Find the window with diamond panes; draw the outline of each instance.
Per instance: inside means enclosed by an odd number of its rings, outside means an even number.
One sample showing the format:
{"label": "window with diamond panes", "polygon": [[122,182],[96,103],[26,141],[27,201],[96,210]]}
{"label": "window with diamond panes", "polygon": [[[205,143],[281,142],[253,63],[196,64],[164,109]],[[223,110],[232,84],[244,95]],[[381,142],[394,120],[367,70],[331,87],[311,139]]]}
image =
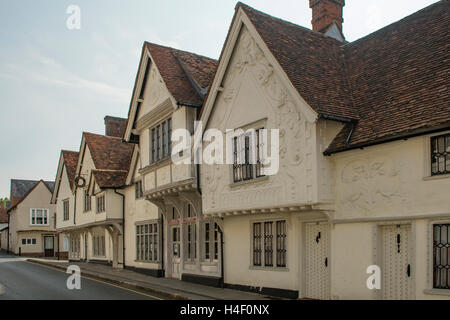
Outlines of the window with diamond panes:
{"label": "window with diamond panes", "polygon": [[450,289],[450,224],[435,224],[433,227],[433,287],[439,289]]}

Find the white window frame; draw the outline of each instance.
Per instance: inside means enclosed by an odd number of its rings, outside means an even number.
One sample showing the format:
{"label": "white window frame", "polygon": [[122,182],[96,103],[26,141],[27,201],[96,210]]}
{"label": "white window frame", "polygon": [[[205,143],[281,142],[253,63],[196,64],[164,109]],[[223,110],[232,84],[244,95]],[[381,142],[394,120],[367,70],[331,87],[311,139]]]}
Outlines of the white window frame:
{"label": "white window frame", "polygon": [[[238,136],[233,136],[231,144],[232,142],[233,165],[231,166],[232,174],[232,184],[239,184],[267,177],[264,173],[264,156],[263,147],[267,144],[266,137],[261,134],[261,130],[265,130],[265,126],[260,125],[255,128],[250,128],[246,130],[243,129],[244,133]],[[242,166],[249,166],[251,177],[244,179],[242,176]],[[245,143],[247,137],[248,139],[248,164],[246,160],[246,152]],[[240,175],[240,179],[236,174],[237,171]],[[251,129],[255,130],[249,132],[247,132]],[[258,165],[259,167],[259,174],[258,171]]]}
{"label": "white window frame", "polygon": [[[49,209],[47,208],[30,208],[30,225],[33,226],[49,226],[49,218],[50,220]],[[43,222],[46,220],[46,223],[38,224],[37,222],[36,224],[37,216],[36,217],[37,210],[42,210],[43,214],[42,218]],[[35,223],[33,223],[33,211],[35,214]]]}
{"label": "white window frame", "polygon": [[[136,261],[143,262],[150,262],[155,263],[159,262],[160,258],[160,232],[161,228],[159,220],[150,220],[143,222],[137,222],[135,225],[135,243],[136,247],[135,253]],[[145,229],[147,225],[147,232],[143,231],[138,232],[138,229]],[[154,229],[155,225],[157,229],[156,233]],[[156,259],[153,257],[156,251]],[[152,231],[149,230],[151,224],[152,228]],[[155,243],[155,235],[156,237],[156,246]],[[153,250],[150,249],[150,245],[152,245],[151,247]],[[145,253],[147,250],[147,255]],[[147,245],[147,248],[144,246]]]}
{"label": "white window frame", "polygon": [[94,257],[105,257],[106,255],[106,250],[105,245],[106,247],[106,242],[105,235],[93,235],[92,238],[92,252]]}
{"label": "white window frame", "polygon": [[441,131],[443,132],[439,132],[423,136],[424,150],[424,157],[423,166],[424,164],[423,173],[423,180],[428,181],[426,180],[446,179],[450,178],[450,174],[446,174],[432,175],[431,165],[432,161],[431,156],[431,139],[435,137],[443,135],[450,134],[450,131]]}
{"label": "white window frame", "polygon": [[[70,203],[69,199],[64,199],[62,203],[63,203],[63,221],[68,221],[70,218]],[[67,212],[66,211],[67,208]],[[65,214],[67,213],[67,215]]]}
{"label": "white window frame", "polygon": [[172,142],[171,137],[173,121],[172,123],[172,117],[168,117],[149,128],[149,133],[150,137],[149,139],[150,149],[150,164],[153,164],[171,157]]}
{"label": "white window frame", "polygon": [[[202,261],[214,263],[217,262],[220,255],[220,246],[219,242],[220,236],[219,227],[218,223],[212,220],[203,221],[201,226],[202,230],[201,236],[202,238]],[[206,228],[207,223],[209,225],[208,234],[208,241],[205,235],[207,235]],[[206,242],[208,243],[209,251],[207,256]]]}
{"label": "white window frame", "polygon": [[[98,214],[106,212],[106,196],[103,192],[103,194],[96,196],[96,213]],[[102,202],[99,202],[101,198],[103,198],[102,203],[103,201],[103,204],[100,209],[100,203]]]}
{"label": "white window frame", "polygon": [[[20,245],[23,246],[37,245],[37,241],[36,238],[21,238]],[[33,242],[34,239],[34,244]],[[24,242],[26,243],[23,243]]]}
{"label": "white window frame", "polygon": [[[83,197],[83,202],[84,204],[83,208],[83,212],[90,212],[92,209],[92,198],[87,190],[85,190]],[[89,208],[87,208],[87,204],[89,204]]]}

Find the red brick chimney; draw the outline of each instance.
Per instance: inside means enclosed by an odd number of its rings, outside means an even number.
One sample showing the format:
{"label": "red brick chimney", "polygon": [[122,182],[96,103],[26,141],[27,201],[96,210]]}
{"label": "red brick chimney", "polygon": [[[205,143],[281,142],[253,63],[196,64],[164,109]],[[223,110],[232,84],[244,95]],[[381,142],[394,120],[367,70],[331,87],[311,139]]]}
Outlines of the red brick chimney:
{"label": "red brick chimney", "polygon": [[122,138],[127,124],[127,119],[109,116],[104,117],[105,127],[105,135],[108,136],[118,137]]}
{"label": "red brick chimney", "polygon": [[325,33],[333,22],[335,23],[342,35],[343,12],[343,8],[345,5],[345,0],[310,0],[310,8],[312,8],[312,23],[313,31]]}

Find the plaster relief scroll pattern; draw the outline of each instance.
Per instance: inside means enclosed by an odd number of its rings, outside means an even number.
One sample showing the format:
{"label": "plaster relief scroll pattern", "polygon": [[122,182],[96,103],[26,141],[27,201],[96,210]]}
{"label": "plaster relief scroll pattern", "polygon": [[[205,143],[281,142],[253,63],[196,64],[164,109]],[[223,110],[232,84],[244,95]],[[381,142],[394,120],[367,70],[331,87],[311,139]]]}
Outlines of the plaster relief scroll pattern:
{"label": "plaster relief scroll pattern", "polygon": [[386,207],[401,203],[407,200],[407,184],[405,183],[404,174],[408,172],[404,164],[396,162],[388,158],[378,158],[372,159],[368,158],[349,162],[342,170],[341,176],[343,199],[342,197],[341,204],[350,209],[355,209],[361,212],[368,214],[377,207],[384,206]]}
{"label": "plaster relief scroll pattern", "polygon": [[[286,200],[297,200],[301,197],[299,187],[301,173],[299,167],[304,160],[307,149],[310,143],[311,134],[306,131],[311,130],[312,124],[308,123],[302,115],[293,99],[274,72],[274,68],[265,56],[263,52],[247,29],[244,29],[238,46],[236,50],[236,61],[232,66],[223,97],[224,102],[228,103],[232,102],[238,90],[235,86],[239,86],[239,81],[236,81],[237,76],[245,70],[250,71],[257,80],[259,84],[265,91],[273,107],[273,112],[275,116],[273,128],[280,128],[280,169],[287,174],[284,184]],[[311,181],[302,181],[302,184],[311,184]]]}

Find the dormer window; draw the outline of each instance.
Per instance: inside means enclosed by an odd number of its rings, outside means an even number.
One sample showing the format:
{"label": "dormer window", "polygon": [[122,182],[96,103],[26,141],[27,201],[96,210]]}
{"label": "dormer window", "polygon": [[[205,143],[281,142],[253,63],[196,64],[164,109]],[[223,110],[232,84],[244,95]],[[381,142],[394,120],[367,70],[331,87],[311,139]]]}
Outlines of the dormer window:
{"label": "dormer window", "polygon": [[431,175],[433,176],[437,175],[450,174],[450,133],[448,134],[431,137]]}

